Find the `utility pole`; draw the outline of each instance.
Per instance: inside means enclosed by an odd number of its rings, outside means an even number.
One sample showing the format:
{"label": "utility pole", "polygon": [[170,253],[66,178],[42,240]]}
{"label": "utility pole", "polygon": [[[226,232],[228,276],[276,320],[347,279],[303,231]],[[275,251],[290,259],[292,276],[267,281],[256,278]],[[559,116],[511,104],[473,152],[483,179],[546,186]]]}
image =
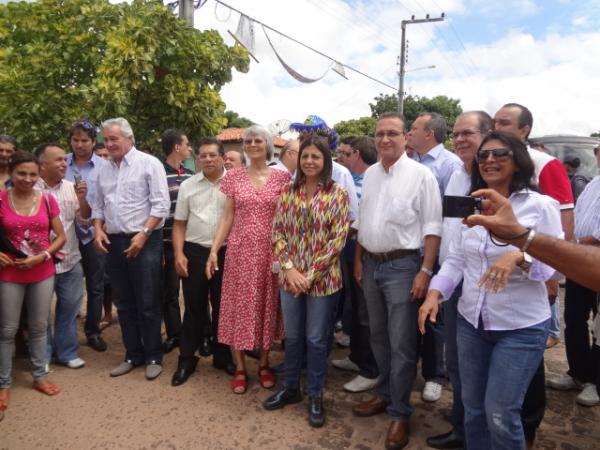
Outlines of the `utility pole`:
{"label": "utility pole", "polygon": [[429,14],[427,14],[425,19],[415,19],[414,14],[410,20],[403,20],[401,23],[401,47],[400,62],[399,77],[398,100],[398,112],[403,115],[404,107],[404,81],[406,58],[406,25],[442,21],[446,18],[443,12],[440,17],[434,18],[430,18]]}
{"label": "utility pole", "polygon": [[194,26],[194,0],[179,0],[179,17],[187,20],[188,24],[192,27]]}

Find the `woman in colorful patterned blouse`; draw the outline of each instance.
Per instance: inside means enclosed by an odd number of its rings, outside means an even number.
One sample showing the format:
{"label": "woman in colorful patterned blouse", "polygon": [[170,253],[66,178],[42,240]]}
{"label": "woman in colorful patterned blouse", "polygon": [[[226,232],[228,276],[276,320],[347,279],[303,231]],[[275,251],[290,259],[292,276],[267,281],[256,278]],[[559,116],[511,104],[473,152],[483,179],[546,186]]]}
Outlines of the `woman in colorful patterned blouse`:
{"label": "woman in colorful patterned blouse", "polygon": [[322,427],[325,418],[322,401],[322,394],[327,367],[327,354],[335,304],[335,293],[342,288],[342,280],[339,255],[344,246],[349,226],[349,205],[347,192],[331,180],[332,160],[327,139],[314,135],[305,139],[300,146],[298,170],[295,182],[289,185],[280,196],[273,225],[273,242],[276,260],[281,268],[279,275],[281,304],[283,313],[285,336],[285,379],[283,389],[265,401],[264,406],[267,410],[277,409],[289,404],[301,401],[299,382],[301,368],[306,348],[309,403],[309,422],[311,426]]}

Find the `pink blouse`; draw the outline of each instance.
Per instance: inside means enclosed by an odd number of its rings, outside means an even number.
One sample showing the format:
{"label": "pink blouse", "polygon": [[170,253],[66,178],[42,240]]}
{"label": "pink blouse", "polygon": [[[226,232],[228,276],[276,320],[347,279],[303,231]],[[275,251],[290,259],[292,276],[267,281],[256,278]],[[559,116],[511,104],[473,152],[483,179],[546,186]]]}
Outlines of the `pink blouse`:
{"label": "pink blouse", "polygon": [[[46,250],[50,246],[49,235],[49,216],[53,218],[59,216],[59,206],[55,199],[52,195],[47,196],[50,207],[50,212],[48,212],[45,199],[47,195],[43,195],[37,213],[31,216],[24,216],[13,211],[9,204],[9,190],[0,192],[0,222],[2,229],[15,248],[20,249],[27,247],[26,254],[38,254]],[[0,281],[22,284],[35,283],[45,280],[55,274],[55,268],[52,259],[49,259],[30,269],[22,270],[13,266],[0,268]],[[14,259],[16,255],[8,255]]]}

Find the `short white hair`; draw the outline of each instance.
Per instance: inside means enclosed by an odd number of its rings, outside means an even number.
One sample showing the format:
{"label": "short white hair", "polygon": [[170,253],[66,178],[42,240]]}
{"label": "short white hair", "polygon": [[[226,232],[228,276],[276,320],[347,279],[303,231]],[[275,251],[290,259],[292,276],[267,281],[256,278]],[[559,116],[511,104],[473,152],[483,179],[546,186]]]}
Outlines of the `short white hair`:
{"label": "short white hair", "polygon": [[132,128],[128,121],[125,118],[120,117],[116,118],[112,118],[102,122],[102,128],[104,129],[113,126],[118,126],[123,137],[130,138],[135,142],[135,140]]}

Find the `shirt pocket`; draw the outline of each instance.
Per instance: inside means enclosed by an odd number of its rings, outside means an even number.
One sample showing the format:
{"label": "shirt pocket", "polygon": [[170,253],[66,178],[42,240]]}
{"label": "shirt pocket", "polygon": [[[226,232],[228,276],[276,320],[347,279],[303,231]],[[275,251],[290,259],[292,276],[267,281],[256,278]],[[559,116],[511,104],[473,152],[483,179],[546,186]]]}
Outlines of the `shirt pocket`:
{"label": "shirt pocket", "polygon": [[413,207],[411,202],[405,199],[395,197],[397,198],[393,198],[387,209],[387,221],[397,225],[406,226],[414,223],[418,219],[417,212]]}

